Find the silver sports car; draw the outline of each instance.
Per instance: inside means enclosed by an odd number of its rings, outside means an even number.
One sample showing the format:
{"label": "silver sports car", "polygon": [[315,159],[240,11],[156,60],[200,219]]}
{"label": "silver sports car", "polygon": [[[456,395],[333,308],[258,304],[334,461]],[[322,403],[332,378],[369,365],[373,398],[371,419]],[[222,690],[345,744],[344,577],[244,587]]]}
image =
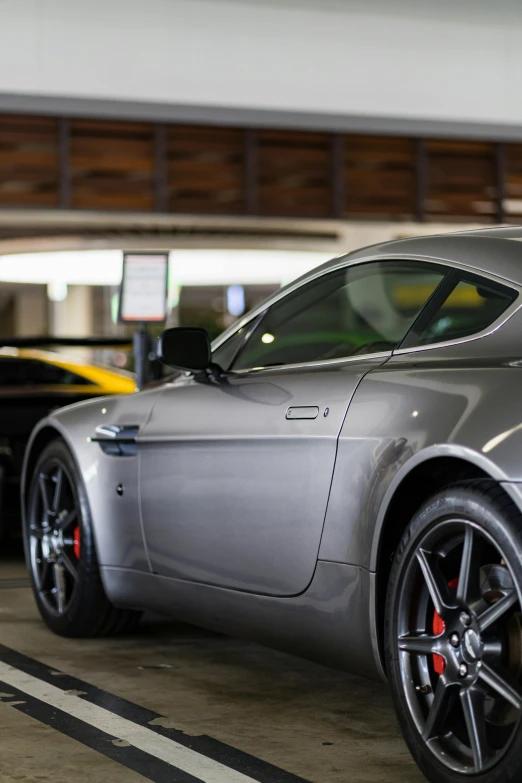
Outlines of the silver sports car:
{"label": "silver sports car", "polygon": [[169,380],[134,395],[79,403],[53,413],[35,428],[26,454],[23,484],[24,528],[27,560],[39,609],[49,628],[65,636],[90,636],[130,630],[147,608],[210,628],[245,637],[363,675],[389,680],[403,734],[424,774],[435,783],[520,783],[522,770],[522,228],[513,227],[400,240],[370,247],[334,260],[287,286],[211,344],[204,329],[168,329],[158,341],[161,359],[177,371]]}

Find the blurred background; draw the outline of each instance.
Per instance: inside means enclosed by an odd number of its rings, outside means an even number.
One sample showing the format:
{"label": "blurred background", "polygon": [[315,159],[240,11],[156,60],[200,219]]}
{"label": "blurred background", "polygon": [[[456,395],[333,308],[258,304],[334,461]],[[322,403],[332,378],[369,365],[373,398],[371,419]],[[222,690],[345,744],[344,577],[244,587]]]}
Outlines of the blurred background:
{"label": "blurred background", "polygon": [[[168,325],[202,325],[214,336],[282,284],[327,259],[360,246],[403,236],[520,221],[522,214],[522,106],[516,96],[521,74],[522,6],[517,0],[458,2],[451,0],[320,0],[90,0],[89,4],[54,0],[0,0],[0,342],[25,335],[126,336],[132,328],[116,323],[123,251],[158,250],[170,252]],[[132,369],[132,359],[124,351],[73,349],[85,358],[99,358],[118,367]]]}

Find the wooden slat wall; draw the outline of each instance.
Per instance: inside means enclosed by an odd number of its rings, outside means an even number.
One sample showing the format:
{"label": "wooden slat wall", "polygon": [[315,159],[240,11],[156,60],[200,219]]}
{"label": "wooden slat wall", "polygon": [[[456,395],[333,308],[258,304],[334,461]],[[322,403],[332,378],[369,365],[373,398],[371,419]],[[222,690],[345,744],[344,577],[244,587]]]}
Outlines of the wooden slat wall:
{"label": "wooden slat wall", "polygon": [[522,216],[522,144],[507,144],[505,147],[505,194],[507,205],[506,214],[514,219],[520,219]]}
{"label": "wooden slat wall", "polygon": [[188,126],[172,126],[167,129],[166,150],[166,171],[167,207],[170,212],[242,214],[245,209],[244,156],[245,149],[244,132],[237,129]]}
{"label": "wooden slat wall", "polygon": [[362,217],[375,216],[382,219],[391,218],[412,218],[415,210],[415,142],[410,139],[376,136],[351,135],[344,137],[344,155],[343,182],[345,198],[344,216],[349,217]]}
{"label": "wooden slat wall", "polygon": [[38,117],[10,116],[0,116],[0,207],[6,205],[22,207],[57,207],[59,203],[59,176],[58,169],[59,153],[58,120]]}
{"label": "wooden slat wall", "polygon": [[83,119],[61,120],[57,118],[0,115],[0,208],[53,208],[228,215],[253,215],[289,217],[400,220],[422,219],[443,220],[459,219],[490,223],[506,215],[508,220],[522,217],[522,142],[505,144],[460,140],[428,139],[421,142],[413,138],[355,134],[343,135],[304,131],[263,130],[187,125],[156,125],[152,123]]}
{"label": "wooden slat wall", "polygon": [[425,208],[426,215],[463,217],[481,220],[496,215],[496,191],[494,147],[491,143],[437,140],[428,142],[426,146],[427,154],[427,188]]}
{"label": "wooden slat wall", "polygon": [[71,121],[70,138],[70,173],[71,207],[110,210],[131,210],[150,211],[154,209],[154,172],[155,168],[154,127],[150,124],[127,123],[83,120]]}
{"label": "wooden slat wall", "polygon": [[327,217],[331,215],[332,203],[330,172],[331,139],[328,134],[266,130],[260,132],[258,138],[259,210],[262,215],[282,216]]}

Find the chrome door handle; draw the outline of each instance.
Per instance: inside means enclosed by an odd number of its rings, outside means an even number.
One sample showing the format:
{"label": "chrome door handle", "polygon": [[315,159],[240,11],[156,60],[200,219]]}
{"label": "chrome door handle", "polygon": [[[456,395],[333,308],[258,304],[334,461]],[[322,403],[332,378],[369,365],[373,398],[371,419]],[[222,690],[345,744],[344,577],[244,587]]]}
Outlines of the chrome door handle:
{"label": "chrome door handle", "polygon": [[294,406],[288,408],[286,414],[286,419],[292,420],[301,419],[313,419],[317,418],[319,411],[318,406]]}

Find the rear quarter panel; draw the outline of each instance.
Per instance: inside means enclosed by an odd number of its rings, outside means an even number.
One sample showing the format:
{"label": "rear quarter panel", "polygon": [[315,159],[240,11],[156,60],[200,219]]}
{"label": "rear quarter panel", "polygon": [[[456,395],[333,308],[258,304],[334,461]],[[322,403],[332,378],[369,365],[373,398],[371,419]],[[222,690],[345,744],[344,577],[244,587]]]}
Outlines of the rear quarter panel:
{"label": "rear quarter panel", "polygon": [[430,355],[397,356],[365,377],[354,396],[341,432],[335,471],[319,556],[323,560],[355,564],[371,570],[376,570],[378,530],[393,491],[410,470],[422,461],[445,455],[458,457],[478,466],[493,479],[508,482],[522,481],[522,368],[513,362],[503,360],[495,363],[476,360],[441,360],[432,351]]}

